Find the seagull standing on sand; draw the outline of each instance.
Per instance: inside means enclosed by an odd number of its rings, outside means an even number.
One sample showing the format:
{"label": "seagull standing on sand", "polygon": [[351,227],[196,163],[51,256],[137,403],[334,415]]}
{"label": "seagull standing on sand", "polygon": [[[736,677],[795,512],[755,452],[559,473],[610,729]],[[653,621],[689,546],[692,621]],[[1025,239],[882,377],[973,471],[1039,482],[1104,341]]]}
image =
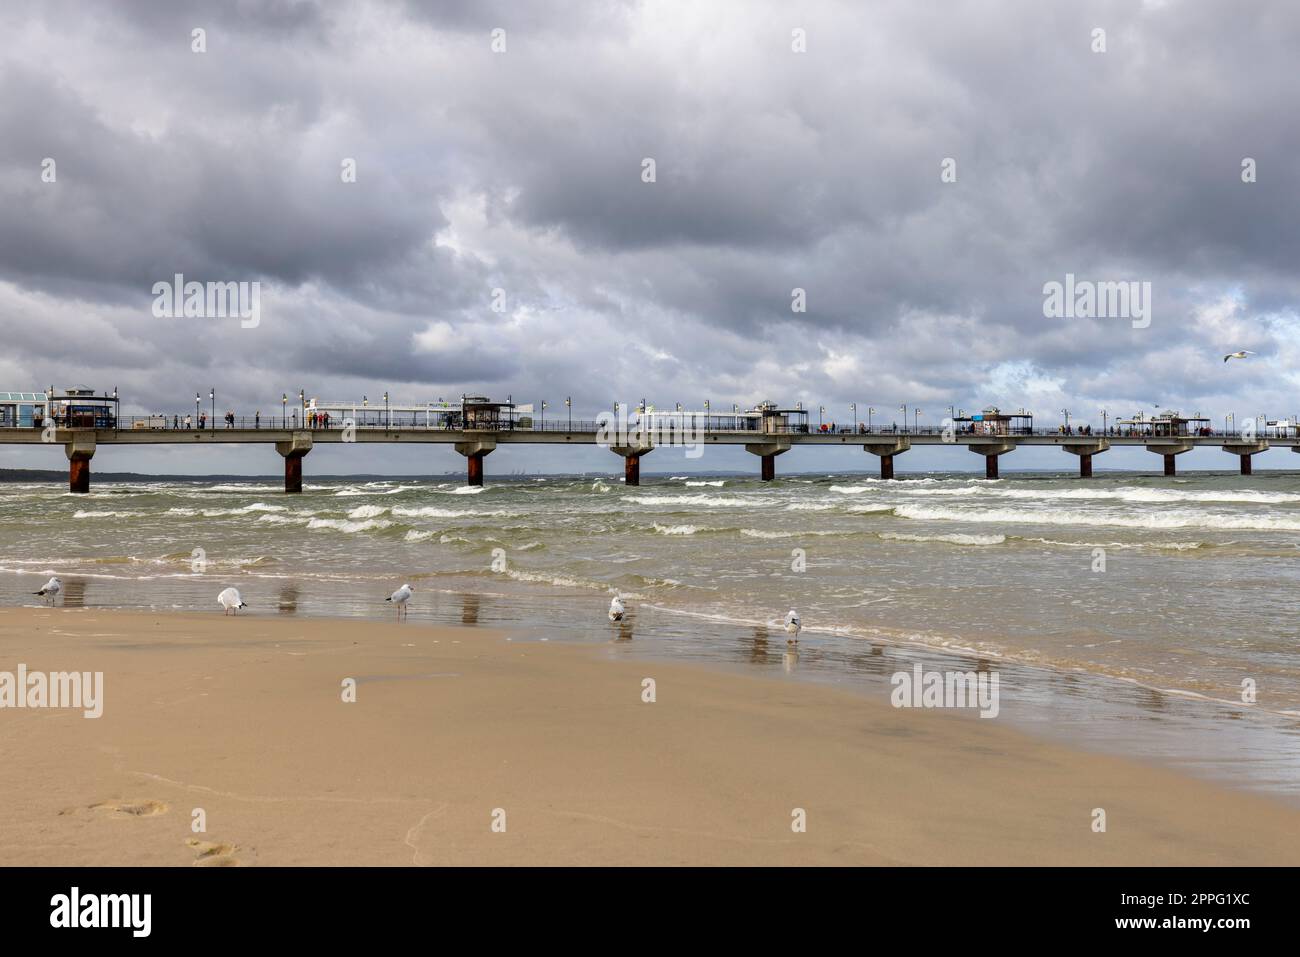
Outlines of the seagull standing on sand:
{"label": "seagull standing on sand", "polygon": [[242,599],[238,590],[233,587],[227,587],[217,595],[217,601],[223,608],[223,615],[232,614],[237,614],[239,609],[248,607]]}
{"label": "seagull standing on sand", "polygon": [[61,580],[57,577],[51,577],[42,589],[34,593],[36,595],[49,598],[51,605],[53,605],[55,600],[62,591],[63,586]]}
{"label": "seagull standing on sand", "polygon": [[785,631],[793,637],[787,639],[787,643],[797,643],[799,634],[801,630],[801,620],[797,611],[791,608],[786,617],[784,624]]}
{"label": "seagull standing on sand", "polygon": [[1223,357],[1223,361],[1226,363],[1231,359],[1244,359],[1256,353],[1246,350],[1242,350],[1234,353],[1228,354]]}
{"label": "seagull standing on sand", "polygon": [[394,603],[397,609],[397,614],[400,619],[408,610],[408,603],[413,593],[412,587],[408,584],[403,584],[400,588],[391,594],[386,600]]}
{"label": "seagull standing on sand", "polygon": [[616,595],[611,601],[608,613],[608,617],[611,622],[618,622],[623,620],[626,610],[623,602],[620,596]]}

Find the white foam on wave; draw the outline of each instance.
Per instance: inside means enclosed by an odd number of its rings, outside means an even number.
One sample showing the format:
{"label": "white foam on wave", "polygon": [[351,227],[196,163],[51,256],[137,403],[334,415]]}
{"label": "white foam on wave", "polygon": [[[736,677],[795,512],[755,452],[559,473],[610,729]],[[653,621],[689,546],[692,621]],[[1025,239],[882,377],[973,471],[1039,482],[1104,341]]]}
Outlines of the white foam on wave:
{"label": "white foam on wave", "polygon": [[684,484],[688,487],[708,486],[711,487],[722,487],[726,484],[724,480],[696,481],[687,480]]}
{"label": "white foam on wave", "polygon": [[700,529],[696,526],[687,524],[667,526],[656,523],[652,526],[656,532],[663,535],[678,536],[687,536],[696,534]]}
{"label": "white foam on wave", "polygon": [[1180,551],[1192,550],[1204,547],[1206,543],[1197,541],[1187,542],[1131,542],[1127,543],[1119,542],[1102,543],[1086,542],[1072,542],[1036,537],[1026,537],[1022,541],[1038,543],[1054,546],[1069,547],[1117,549],[1136,549],[1145,548]]}
{"label": "white foam on wave", "polygon": [[436,533],[431,531],[411,529],[405,533],[404,540],[408,542],[418,542],[425,541],[433,537]]}
{"label": "white foam on wave", "polygon": [[1238,516],[1182,510],[1144,514],[1116,514],[1104,512],[1084,512],[1060,510],[1045,511],[1000,509],[968,509],[914,505],[898,505],[892,511],[900,518],[925,521],[949,521],[1011,525],[1032,524],[1071,526],[1105,526],[1154,529],[1203,528],[1211,529],[1278,531],[1300,531],[1300,519],[1263,516]]}
{"label": "white foam on wave", "polygon": [[400,517],[429,518],[450,518],[499,517],[521,517],[522,513],[503,510],[446,509],[433,506],[393,506],[389,511],[393,516]]}
{"label": "white foam on wave", "polygon": [[354,521],[343,519],[333,519],[311,518],[307,524],[308,529],[331,529],[350,534],[372,530],[388,528],[392,525],[392,521],[371,519],[360,521]]}
{"label": "white foam on wave", "polygon": [[76,519],[119,518],[125,518],[142,517],[144,513],[133,511],[91,510],[78,510],[72,517]]}
{"label": "white foam on wave", "polygon": [[902,533],[886,533],[879,534],[882,539],[920,543],[933,542],[965,546],[979,546],[1000,545],[1006,541],[1006,536],[999,534],[985,535],[963,534],[958,533],[927,536]]}
{"label": "white foam on wave", "polygon": [[738,496],[714,495],[703,493],[690,493],[686,494],[650,495],[625,495],[622,501],[643,505],[697,505],[719,507],[760,507],[770,504],[759,499],[746,498]]}
{"label": "white foam on wave", "polygon": [[372,505],[363,505],[355,508],[348,512],[347,518],[355,520],[373,518],[384,514],[389,511],[387,507]]}

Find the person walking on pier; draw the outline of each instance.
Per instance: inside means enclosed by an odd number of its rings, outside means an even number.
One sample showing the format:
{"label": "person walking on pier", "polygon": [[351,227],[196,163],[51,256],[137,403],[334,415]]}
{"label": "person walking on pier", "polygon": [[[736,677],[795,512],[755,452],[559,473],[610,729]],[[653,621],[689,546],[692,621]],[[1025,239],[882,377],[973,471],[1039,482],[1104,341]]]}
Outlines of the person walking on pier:
{"label": "person walking on pier", "polygon": [[207,417],[206,412],[204,412],[199,414],[198,425],[200,431],[201,431],[206,429]]}
{"label": "person walking on pier", "polygon": [[255,410],[255,429],[260,429],[260,410]]}
{"label": "person walking on pier", "polygon": [[184,426],[186,430],[192,430],[192,417],[188,413],[184,418]]}

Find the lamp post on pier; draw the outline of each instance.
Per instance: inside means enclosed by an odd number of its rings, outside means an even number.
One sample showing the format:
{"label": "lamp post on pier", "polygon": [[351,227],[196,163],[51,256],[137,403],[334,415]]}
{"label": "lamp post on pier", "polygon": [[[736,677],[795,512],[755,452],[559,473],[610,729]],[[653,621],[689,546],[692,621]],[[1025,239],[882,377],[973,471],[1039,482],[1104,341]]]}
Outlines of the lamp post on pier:
{"label": "lamp post on pier", "polygon": [[868,433],[872,432],[872,417],[875,412],[874,408],[869,406],[868,409]]}
{"label": "lamp post on pier", "polygon": [[195,427],[199,428],[199,422],[201,403],[201,396],[197,391],[196,393],[195,399],[196,407],[194,422]]}
{"label": "lamp post on pier", "polygon": [[572,432],[571,397],[566,397],[565,403],[568,417],[568,430]]}
{"label": "lamp post on pier", "polygon": [[215,387],[211,387],[210,393],[212,416],[210,420],[210,427],[215,430]]}
{"label": "lamp post on pier", "polygon": [[287,393],[282,393],[282,428],[287,428],[287,402],[288,398]]}
{"label": "lamp post on pier", "polygon": [[905,404],[899,407],[902,413],[903,423],[903,431],[906,432],[908,431],[907,424],[907,408]]}
{"label": "lamp post on pier", "polygon": [[385,408],[385,428],[390,427],[391,423],[390,413],[389,396],[387,389],[384,394]]}

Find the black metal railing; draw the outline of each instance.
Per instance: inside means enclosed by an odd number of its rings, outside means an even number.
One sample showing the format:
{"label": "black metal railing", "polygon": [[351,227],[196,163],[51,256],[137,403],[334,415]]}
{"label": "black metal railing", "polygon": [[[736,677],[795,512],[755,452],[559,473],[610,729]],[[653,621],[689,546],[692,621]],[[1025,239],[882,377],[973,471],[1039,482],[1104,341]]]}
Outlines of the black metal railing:
{"label": "black metal railing", "polygon": [[[644,433],[638,420],[557,418],[505,421],[478,426],[471,424],[466,431],[591,434],[611,429],[629,435],[727,434],[732,435],[851,435],[865,439],[951,435],[960,440],[997,440],[1031,436],[1079,439],[1134,438],[1156,441],[1193,439],[1202,437],[1243,440],[1300,438],[1295,429],[1264,429],[1248,437],[1241,432],[1207,428],[1186,433],[1166,434],[1133,428],[1082,429],[1075,427],[1009,429],[1001,433],[935,426],[860,424],[767,423],[765,427],[754,421],[725,415],[709,417],[708,422],[694,422],[690,417],[647,424]],[[369,410],[354,417],[307,413],[305,419],[295,409],[286,414],[219,415],[215,421],[208,415],[163,414],[123,416],[98,424],[56,421],[57,429],[96,428],[123,431],[146,430],[171,432],[244,430],[261,431],[340,431],[349,427],[370,431],[433,432],[462,430],[459,415],[413,413],[409,412],[386,414]],[[0,421],[0,430],[40,430],[46,422],[24,425],[11,421]]]}

